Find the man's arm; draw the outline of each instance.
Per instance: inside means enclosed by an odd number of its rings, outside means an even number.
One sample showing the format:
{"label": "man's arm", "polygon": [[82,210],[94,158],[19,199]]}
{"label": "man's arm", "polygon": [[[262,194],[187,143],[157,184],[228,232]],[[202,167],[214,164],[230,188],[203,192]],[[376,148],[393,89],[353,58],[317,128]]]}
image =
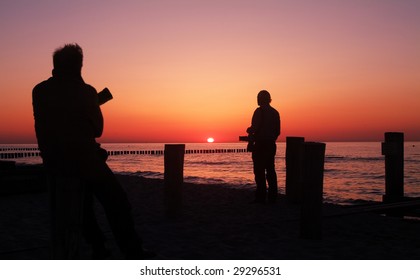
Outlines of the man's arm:
{"label": "man's arm", "polygon": [[248,128],[247,131],[248,134],[254,134],[259,130],[261,125],[262,119],[261,109],[259,108],[257,108],[254,112],[251,123],[251,127]]}
{"label": "man's arm", "polygon": [[277,111],[276,126],[275,125],[276,129],[276,139],[277,139],[281,132],[281,124],[280,115]]}
{"label": "man's arm", "polygon": [[96,90],[92,87],[89,86],[89,107],[88,109],[89,119],[93,127],[94,133],[94,135],[96,138],[101,136],[103,132],[104,122],[102,113],[99,105],[98,96]]}

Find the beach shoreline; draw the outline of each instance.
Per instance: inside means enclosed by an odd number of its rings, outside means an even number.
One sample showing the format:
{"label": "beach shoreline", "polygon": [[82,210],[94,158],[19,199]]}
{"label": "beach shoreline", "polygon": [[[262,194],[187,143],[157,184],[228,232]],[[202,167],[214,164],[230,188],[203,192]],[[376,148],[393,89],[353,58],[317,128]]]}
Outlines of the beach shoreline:
{"label": "beach shoreline", "polygon": [[[311,240],[300,238],[300,205],[290,203],[282,194],[276,204],[250,204],[254,197],[253,190],[228,187],[222,185],[198,184],[184,183],[182,193],[182,210],[179,216],[171,219],[165,215],[164,194],[164,180],[124,175],[117,175],[130,200],[136,228],[144,241],[144,246],[158,254],[157,259],[174,260],[231,260],[235,259],[264,260],[303,260],[314,259],[318,260],[413,259],[420,259],[420,221],[387,216],[369,212],[346,215],[331,215],[342,211],[347,207],[323,203],[323,234],[321,240]],[[15,194],[1,195],[0,259],[49,259],[49,213],[46,189],[39,188],[34,192],[23,191]],[[108,239],[107,245],[112,251],[111,259],[122,259],[118,250],[100,205],[96,203],[96,208],[98,219]],[[82,244],[81,259],[90,259],[89,246]]]}

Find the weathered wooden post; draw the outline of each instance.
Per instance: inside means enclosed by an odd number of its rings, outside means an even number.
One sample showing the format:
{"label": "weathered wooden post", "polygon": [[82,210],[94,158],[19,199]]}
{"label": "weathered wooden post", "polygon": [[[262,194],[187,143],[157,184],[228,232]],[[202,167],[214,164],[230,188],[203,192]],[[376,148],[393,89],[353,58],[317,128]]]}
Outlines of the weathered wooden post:
{"label": "weathered wooden post", "polygon": [[170,218],[174,218],[180,214],[182,207],[182,196],[183,174],[184,157],[185,149],[185,144],[166,144],[164,152],[164,195],[166,216]]}
{"label": "weathered wooden post", "polygon": [[385,194],[383,197],[383,202],[387,203],[390,202],[395,202],[402,201],[404,197],[404,134],[399,132],[385,132],[385,142],[382,143],[382,155],[385,155]]}
{"label": "weathered wooden post", "polygon": [[323,181],[324,165],[325,151],[326,143],[305,142],[304,145],[303,181],[302,190],[301,224],[300,231],[301,237],[307,239],[322,239],[322,215],[323,193]]}
{"label": "weathered wooden post", "polygon": [[286,153],[285,157],[286,167],[286,176],[285,193],[288,200],[295,203],[301,203],[302,193],[303,167],[303,161],[304,137],[286,137]]}

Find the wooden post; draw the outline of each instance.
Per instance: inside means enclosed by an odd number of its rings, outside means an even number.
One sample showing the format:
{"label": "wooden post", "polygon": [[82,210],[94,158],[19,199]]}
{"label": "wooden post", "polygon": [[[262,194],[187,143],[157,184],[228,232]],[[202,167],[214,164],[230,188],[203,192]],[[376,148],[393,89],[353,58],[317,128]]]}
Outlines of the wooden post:
{"label": "wooden post", "polygon": [[303,151],[304,137],[286,137],[286,154],[285,158],[286,164],[286,180],[285,193],[288,200],[295,203],[300,203],[302,195],[302,183],[303,155]]}
{"label": "wooden post", "polygon": [[174,218],[180,214],[182,206],[182,196],[183,174],[184,157],[185,149],[185,144],[166,144],[164,154],[164,194],[166,216],[170,218]]}
{"label": "wooden post", "polygon": [[326,143],[321,143],[308,142],[304,144],[303,182],[302,202],[301,215],[301,224],[300,233],[302,238],[309,239],[322,239],[322,215],[323,193],[323,181],[324,165],[325,151]]}
{"label": "wooden post", "polygon": [[382,155],[385,155],[385,194],[383,197],[383,202],[397,202],[403,200],[404,196],[404,134],[397,132],[385,132],[385,142],[382,143]]}

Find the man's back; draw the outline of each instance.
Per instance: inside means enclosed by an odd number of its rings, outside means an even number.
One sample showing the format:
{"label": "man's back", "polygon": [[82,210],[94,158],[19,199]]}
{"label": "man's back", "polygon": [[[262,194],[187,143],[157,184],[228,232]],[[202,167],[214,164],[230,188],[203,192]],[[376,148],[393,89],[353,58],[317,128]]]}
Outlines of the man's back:
{"label": "man's back", "polygon": [[98,104],[96,90],[92,87],[84,83],[81,78],[59,77],[53,77],[35,86],[33,90],[33,104],[35,123],[35,129],[38,142],[44,161],[48,165],[56,164],[61,161],[69,161],[77,159],[85,153],[97,147],[95,139],[101,135],[103,127],[103,118]]}
{"label": "man's back", "polygon": [[269,105],[258,107],[254,113],[252,124],[256,123],[255,124],[256,129],[255,136],[255,141],[268,141],[273,142],[277,139],[280,134],[280,117],[278,111]]}

